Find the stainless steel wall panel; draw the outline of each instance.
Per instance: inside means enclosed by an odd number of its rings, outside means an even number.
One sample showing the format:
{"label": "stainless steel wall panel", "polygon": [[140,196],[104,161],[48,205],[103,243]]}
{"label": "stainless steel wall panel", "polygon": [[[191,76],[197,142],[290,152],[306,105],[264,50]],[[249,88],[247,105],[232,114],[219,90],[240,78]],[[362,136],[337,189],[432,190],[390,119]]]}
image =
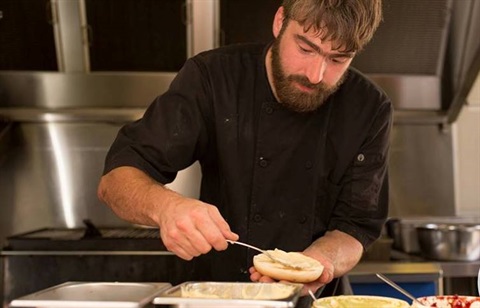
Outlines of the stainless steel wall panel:
{"label": "stainless steel wall panel", "polygon": [[441,80],[439,76],[429,75],[411,75],[389,74],[369,74],[368,76],[374,81],[388,94],[394,105],[395,109],[404,110],[440,110],[442,98],[441,95]]}
{"label": "stainless steel wall panel", "polygon": [[455,216],[453,173],[453,153],[452,132],[448,130],[442,130],[440,125],[394,125],[391,138],[390,166],[390,216],[396,217],[413,216]]}
{"label": "stainless steel wall panel", "polygon": [[[1,202],[0,235],[4,236],[46,226],[81,226],[82,219],[89,218],[100,225],[123,224],[114,214],[96,199],[96,187],[102,172],[105,155],[120,125],[97,123],[15,123],[9,149],[0,167],[0,190]],[[391,204],[390,216],[429,215],[447,216],[455,215],[453,182],[452,149],[451,132],[439,130],[439,125],[395,125],[392,134],[392,147],[390,160]],[[200,171],[197,163],[180,175],[172,187],[192,197],[198,196]]]}
{"label": "stainless steel wall panel", "polygon": [[[98,217],[100,223],[120,223],[113,214],[96,200],[96,187],[102,171],[104,157],[119,128],[123,123],[137,119],[152,100],[167,89],[175,73],[137,73],[117,74],[97,73],[91,74],[31,73],[0,73],[0,113],[16,120],[7,153],[0,167],[0,194],[2,198],[0,236],[48,225],[57,226],[71,226],[79,224],[83,218]],[[391,177],[391,215],[427,214],[432,215],[454,215],[454,208],[452,143],[450,131],[442,129],[442,115],[438,113],[414,111],[417,117],[409,122],[409,111],[402,110],[396,118],[392,136]],[[404,91],[416,87],[428,87],[427,83],[436,83],[433,79],[420,79],[416,82],[396,81],[389,76],[373,76],[378,83],[391,84],[397,96],[390,94],[396,103],[415,98]],[[171,186],[193,197],[197,196],[201,171],[196,164],[180,175]],[[418,93],[417,98],[423,101]]]}
{"label": "stainless steel wall panel", "polygon": [[12,129],[12,137],[6,155],[0,165],[0,241],[7,235],[44,227],[82,227],[82,219],[89,218],[99,225],[125,225],[126,223],[115,216],[111,210],[97,200],[96,187],[102,173],[105,155],[120,126],[111,124],[59,123],[15,123]]}
{"label": "stainless steel wall panel", "polygon": [[[79,108],[93,107],[102,108],[146,107],[158,95],[166,91],[176,74],[167,72],[157,73],[101,73],[79,74],[39,72],[0,72],[0,108],[4,107]],[[437,76],[420,75],[370,74],[370,78],[385,90],[390,97],[396,109],[404,111],[413,110],[439,110],[441,101],[440,80]]]}
{"label": "stainless steel wall panel", "polygon": [[64,108],[105,108],[146,107],[153,101],[156,96],[167,90],[176,73],[105,73],[75,74],[40,72],[0,72],[0,108],[5,107],[34,107],[42,110]]}
{"label": "stainless steel wall panel", "polygon": [[131,107],[127,108],[68,108],[44,110],[37,108],[0,108],[0,114],[9,119],[20,122],[76,122],[93,123],[97,122],[108,123],[121,123],[130,122],[138,119],[143,116],[145,108],[135,108]]}

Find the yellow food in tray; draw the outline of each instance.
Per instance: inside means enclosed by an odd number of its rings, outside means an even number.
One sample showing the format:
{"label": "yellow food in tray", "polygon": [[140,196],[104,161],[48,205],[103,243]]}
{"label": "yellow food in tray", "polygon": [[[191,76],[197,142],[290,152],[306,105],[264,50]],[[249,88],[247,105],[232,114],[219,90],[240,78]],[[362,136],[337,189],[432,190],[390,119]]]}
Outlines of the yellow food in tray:
{"label": "yellow food in tray", "polygon": [[288,298],[298,291],[298,286],[280,283],[230,283],[208,282],[206,283],[194,283],[181,285],[181,296],[185,298],[199,298],[222,299],[239,299],[262,300],[275,300]]}
{"label": "yellow food in tray", "polygon": [[393,298],[377,296],[365,296],[346,295],[342,296],[336,296],[321,298],[313,302],[312,308],[374,308],[409,308],[410,306],[407,302],[402,300]]}

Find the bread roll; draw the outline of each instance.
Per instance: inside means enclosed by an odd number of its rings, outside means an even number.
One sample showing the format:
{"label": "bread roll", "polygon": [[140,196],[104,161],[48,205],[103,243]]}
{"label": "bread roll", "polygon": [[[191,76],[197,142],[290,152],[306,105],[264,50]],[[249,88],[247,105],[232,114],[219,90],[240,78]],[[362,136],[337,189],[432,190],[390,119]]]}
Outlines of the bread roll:
{"label": "bread roll", "polygon": [[[254,266],[258,272],[265,276],[267,276],[277,280],[283,280],[293,282],[306,283],[314,281],[318,279],[322,273],[324,268],[318,261],[299,252],[285,252],[276,248],[275,250],[269,250],[266,252],[276,260],[280,260],[280,262],[276,262],[271,258],[263,253],[258,255],[254,256],[253,261]],[[291,266],[283,265],[287,264]]]}

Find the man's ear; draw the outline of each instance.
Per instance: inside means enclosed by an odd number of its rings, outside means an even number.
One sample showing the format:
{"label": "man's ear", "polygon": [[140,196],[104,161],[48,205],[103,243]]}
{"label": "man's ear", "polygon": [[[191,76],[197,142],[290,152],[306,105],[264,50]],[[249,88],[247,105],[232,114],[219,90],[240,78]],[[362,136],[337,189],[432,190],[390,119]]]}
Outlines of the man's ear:
{"label": "man's ear", "polygon": [[277,11],[274,17],[274,19],[272,27],[273,34],[276,39],[278,36],[283,25],[284,19],[284,10],[283,6],[280,6]]}

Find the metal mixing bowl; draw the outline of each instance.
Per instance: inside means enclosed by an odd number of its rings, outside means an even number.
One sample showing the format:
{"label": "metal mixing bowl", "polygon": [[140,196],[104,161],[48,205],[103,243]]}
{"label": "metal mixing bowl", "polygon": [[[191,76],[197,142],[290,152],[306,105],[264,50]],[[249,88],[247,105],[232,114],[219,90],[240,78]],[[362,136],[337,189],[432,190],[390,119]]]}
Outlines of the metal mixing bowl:
{"label": "metal mixing bowl", "polygon": [[471,261],[480,260],[480,224],[426,224],[417,227],[418,240],[421,254],[427,258],[436,260],[459,261]]}

